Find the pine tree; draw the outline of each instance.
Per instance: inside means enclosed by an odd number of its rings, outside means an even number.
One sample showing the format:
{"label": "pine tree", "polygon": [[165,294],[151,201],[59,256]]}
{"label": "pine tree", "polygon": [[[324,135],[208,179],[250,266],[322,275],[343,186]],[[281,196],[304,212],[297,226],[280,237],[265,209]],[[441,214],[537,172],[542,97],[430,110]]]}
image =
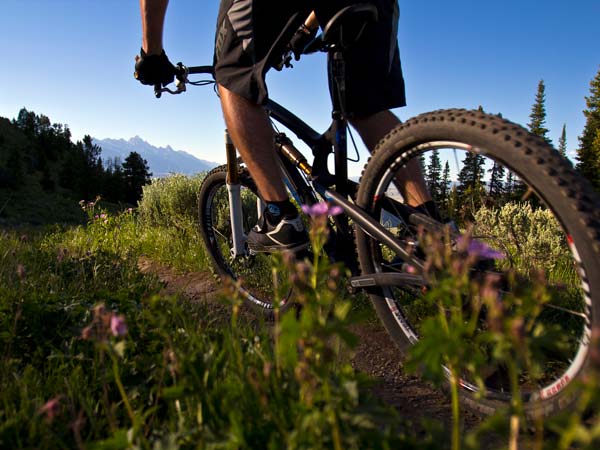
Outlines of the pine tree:
{"label": "pine tree", "polygon": [[561,155],[566,158],[567,156],[567,150],[566,129],[566,124],[563,125],[563,126],[561,135],[559,141],[558,150]]}
{"label": "pine tree", "polygon": [[438,150],[433,150],[430,156],[429,165],[427,166],[426,179],[427,185],[430,193],[432,197],[435,201],[439,201],[441,197],[441,162]]}
{"label": "pine tree", "polygon": [[123,170],[125,178],[127,184],[126,201],[131,204],[135,204],[142,198],[142,187],[150,182],[152,174],[149,171],[149,167],[146,160],[142,158],[140,154],[136,152],[131,152],[127,157],[123,165]]}
{"label": "pine tree", "polygon": [[505,188],[504,184],[505,168],[500,164],[495,161],[491,169],[489,169],[490,175],[489,188],[488,192],[489,196],[496,199],[500,199],[504,194]]}
{"label": "pine tree", "polygon": [[442,213],[448,214],[449,210],[448,206],[449,202],[449,197],[451,185],[450,174],[450,170],[448,161],[446,161],[444,167],[440,189],[440,197],[438,203],[441,207]]}
{"label": "pine tree", "polygon": [[469,217],[482,203],[484,192],[484,183],[483,179],[484,173],[484,165],[485,161],[484,157],[468,151],[463,162],[463,166],[458,176],[458,180],[457,193],[459,205],[458,206],[461,211],[461,217]]}
{"label": "pine tree", "polygon": [[591,181],[596,190],[600,191],[600,155],[594,147],[594,143],[597,137],[598,131],[600,128],[600,69],[590,84],[590,96],[586,98],[586,103],[587,109],[582,112],[586,118],[586,123],[582,134],[579,138],[580,144],[577,154],[578,163],[577,168],[587,179]]}
{"label": "pine tree", "polygon": [[512,171],[509,171],[504,188],[505,194],[506,199],[507,201],[511,199],[514,193],[515,187],[515,177]]}
{"label": "pine tree", "polygon": [[543,80],[540,80],[537,91],[536,99],[531,111],[530,118],[531,121],[528,126],[531,133],[541,137],[550,144],[551,140],[547,136],[548,130],[545,126],[546,115],[545,104],[545,85]]}

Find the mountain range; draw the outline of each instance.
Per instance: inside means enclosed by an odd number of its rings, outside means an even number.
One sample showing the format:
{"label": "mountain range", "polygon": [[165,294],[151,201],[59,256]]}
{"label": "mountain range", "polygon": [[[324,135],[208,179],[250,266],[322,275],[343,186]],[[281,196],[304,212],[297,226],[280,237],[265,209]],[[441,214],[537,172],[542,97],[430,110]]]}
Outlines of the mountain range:
{"label": "mountain range", "polygon": [[142,158],[146,160],[153,177],[164,177],[170,174],[175,173],[187,175],[192,175],[200,172],[207,171],[219,165],[218,163],[199,159],[187,152],[180,150],[174,150],[171,146],[163,147],[155,147],[140,137],[136,136],[128,140],[122,139],[99,139],[93,138],[93,143],[102,149],[101,156],[103,161],[118,159],[122,164],[130,153],[135,151],[140,154]]}

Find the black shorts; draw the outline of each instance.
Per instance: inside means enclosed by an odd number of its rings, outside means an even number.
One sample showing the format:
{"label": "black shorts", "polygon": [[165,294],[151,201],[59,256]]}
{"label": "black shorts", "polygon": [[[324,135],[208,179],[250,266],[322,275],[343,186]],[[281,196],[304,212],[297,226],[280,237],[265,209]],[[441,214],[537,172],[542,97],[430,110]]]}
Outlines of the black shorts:
{"label": "black shorts", "polygon": [[[358,3],[360,0],[317,0],[313,2],[308,0],[221,0],[215,42],[214,64],[216,81],[229,90],[255,103],[264,104],[269,96],[264,75],[280,59],[285,47],[299,26],[308,16],[311,10],[315,10],[320,24],[325,25],[331,16],[348,4]],[[346,53],[346,111],[358,117],[364,117],[391,108],[405,106],[405,91],[397,42],[398,0],[369,0],[378,7],[379,21],[369,26],[363,34],[360,41]]]}

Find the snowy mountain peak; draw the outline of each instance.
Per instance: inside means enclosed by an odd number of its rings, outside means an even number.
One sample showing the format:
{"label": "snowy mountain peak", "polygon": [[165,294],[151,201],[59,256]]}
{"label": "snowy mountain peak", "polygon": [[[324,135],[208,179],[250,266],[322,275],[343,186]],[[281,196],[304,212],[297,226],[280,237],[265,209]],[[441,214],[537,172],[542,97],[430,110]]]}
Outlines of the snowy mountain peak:
{"label": "snowy mountain peak", "polygon": [[162,177],[174,173],[189,175],[210,170],[219,164],[199,159],[194,156],[182,150],[175,150],[169,145],[166,147],[156,147],[149,143],[137,135],[128,140],[122,139],[99,139],[93,138],[94,143],[102,148],[101,156],[104,161],[117,158],[123,162],[129,154],[134,151],[140,154],[147,162],[151,172],[157,177]]}

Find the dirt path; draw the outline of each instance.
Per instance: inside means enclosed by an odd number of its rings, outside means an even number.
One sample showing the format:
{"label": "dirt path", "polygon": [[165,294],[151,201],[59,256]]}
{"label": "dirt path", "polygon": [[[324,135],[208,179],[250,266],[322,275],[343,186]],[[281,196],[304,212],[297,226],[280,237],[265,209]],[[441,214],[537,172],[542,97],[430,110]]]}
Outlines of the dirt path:
{"label": "dirt path", "polygon": [[[433,388],[417,377],[405,374],[402,369],[402,362],[399,358],[397,349],[381,325],[374,323],[355,325],[352,330],[360,337],[360,343],[352,357],[352,363],[355,369],[373,376],[377,383],[373,393],[399,412],[401,416],[418,423],[419,419],[426,418],[440,421],[446,424],[451,424],[450,405],[446,397],[438,390]],[[211,302],[217,310],[221,308],[227,314],[230,309],[217,300],[220,287],[215,279],[208,273],[201,272],[195,273],[177,274],[173,269],[155,263],[145,258],[140,258],[138,265],[141,272],[155,275],[164,285],[164,294],[181,293],[192,300]],[[464,418],[467,428],[477,424],[478,418],[466,412]]]}

